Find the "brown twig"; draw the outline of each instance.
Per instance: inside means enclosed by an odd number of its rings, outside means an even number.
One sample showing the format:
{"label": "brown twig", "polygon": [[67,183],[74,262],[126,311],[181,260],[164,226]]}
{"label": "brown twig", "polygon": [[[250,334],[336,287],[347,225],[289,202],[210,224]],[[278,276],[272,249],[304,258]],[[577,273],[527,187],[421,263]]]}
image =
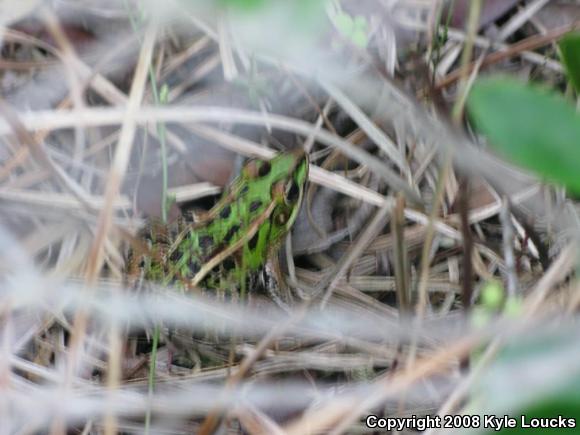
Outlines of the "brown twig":
{"label": "brown twig", "polygon": [[459,211],[461,223],[461,228],[463,243],[462,272],[462,302],[464,311],[469,311],[471,304],[473,284],[473,266],[472,262],[473,240],[469,224],[469,203],[470,185],[468,177],[462,177],[460,184],[459,197]]}
{"label": "brown twig", "polygon": [[[580,28],[580,21],[575,21],[574,23],[554,29],[544,35],[536,35],[529,37],[510,46],[504,51],[497,51],[486,56],[481,63],[481,67],[487,67],[525,51],[533,50],[549,44],[557,40],[567,33]],[[462,77],[465,72],[464,68],[469,72],[473,71],[478,65],[478,61],[470,63],[465,67],[461,67],[450,73],[435,84],[434,89],[438,90],[446,87],[454,83]]]}

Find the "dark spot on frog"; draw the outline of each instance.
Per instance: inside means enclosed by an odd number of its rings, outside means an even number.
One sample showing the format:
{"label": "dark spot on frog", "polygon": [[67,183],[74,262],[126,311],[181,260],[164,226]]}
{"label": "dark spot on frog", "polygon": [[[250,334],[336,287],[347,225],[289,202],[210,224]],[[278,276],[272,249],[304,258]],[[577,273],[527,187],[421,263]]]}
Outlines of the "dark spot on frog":
{"label": "dark spot on frog", "polygon": [[220,218],[225,219],[226,219],[230,216],[231,212],[231,207],[232,206],[228,205],[221,210],[220,214]]}
{"label": "dark spot on frog", "polygon": [[191,224],[195,223],[194,215],[192,212],[188,211],[189,212],[185,212],[182,217],[184,225],[185,224]]}
{"label": "dark spot on frog", "polygon": [[223,261],[223,268],[227,271],[233,270],[236,266],[235,262],[230,256]]}
{"label": "dark spot on frog", "polygon": [[215,282],[213,283],[219,282],[220,271],[220,267],[221,266],[217,265],[209,271],[206,276],[202,282],[205,286],[209,285],[207,284],[213,282]]}
{"label": "dark spot on frog", "polygon": [[224,237],[224,240],[226,243],[230,241],[233,236],[239,231],[240,227],[239,225],[233,225],[228,231]]}
{"label": "dark spot on frog", "polygon": [[200,263],[195,260],[192,258],[190,258],[190,260],[188,264],[188,268],[191,273],[191,274],[195,275],[201,268]]}
{"label": "dark spot on frog", "polygon": [[294,180],[287,189],[286,198],[287,202],[292,203],[296,202],[299,196],[300,190],[298,186]]}
{"label": "dark spot on frog", "polygon": [[171,253],[169,259],[169,260],[172,264],[176,264],[181,260],[182,256],[182,255],[179,251],[179,249],[174,249]]}
{"label": "dark spot on frog", "polygon": [[271,166],[269,162],[263,162],[260,166],[258,170],[258,175],[259,177],[263,177],[269,174],[271,170]]}
{"label": "dark spot on frog", "polygon": [[255,232],[257,233],[249,240],[248,245],[249,249],[252,251],[255,249],[259,240],[259,232]]}
{"label": "dark spot on frog", "polygon": [[203,252],[207,252],[207,250],[211,249],[214,243],[212,237],[208,235],[204,235],[199,237],[199,245]]}
{"label": "dark spot on frog", "polygon": [[249,191],[249,187],[250,186],[246,185],[242,187],[240,191],[240,196],[243,195],[244,195]]}
{"label": "dark spot on frog", "polygon": [[250,212],[254,212],[259,209],[262,204],[263,203],[259,200],[254,200],[256,201],[252,201],[252,202],[250,205],[249,210]]}

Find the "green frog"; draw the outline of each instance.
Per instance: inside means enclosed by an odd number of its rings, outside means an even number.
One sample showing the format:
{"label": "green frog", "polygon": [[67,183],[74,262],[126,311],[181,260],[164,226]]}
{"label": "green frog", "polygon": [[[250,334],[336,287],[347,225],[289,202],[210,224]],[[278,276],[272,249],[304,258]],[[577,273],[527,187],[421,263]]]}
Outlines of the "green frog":
{"label": "green frog", "polygon": [[134,279],[136,275],[147,281],[177,285],[186,289],[202,289],[238,292],[245,289],[250,278],[260,270],[288,234],[298,214],[308,175],[308,157],[301,149],[277,155],[269,161],[251,160],[242,168],[241,173],[226,189],[216,205],[196,220],[183,217],[170,224],[164,224],[158,221],[151,221],[138,236],[140,248],[132,250],[129,262],[129,276]]}

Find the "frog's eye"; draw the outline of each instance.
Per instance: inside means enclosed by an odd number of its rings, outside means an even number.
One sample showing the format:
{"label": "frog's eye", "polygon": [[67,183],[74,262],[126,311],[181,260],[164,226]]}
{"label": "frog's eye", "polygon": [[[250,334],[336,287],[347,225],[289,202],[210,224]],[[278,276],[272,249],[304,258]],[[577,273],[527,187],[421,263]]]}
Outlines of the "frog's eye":
{"label": "frog's eye", "polygon": [[228,271],[233,270],[236,266],[235,262],[234,260],[230,258],[226,258],[223,263],[223,266],[226,271]]}
{"label": "frog's eye", "polygon": [[261,163],[258,170],[258,175],[259,177],[263,177],[269,174],[271,170],[271,166],[269,162],[265,161]]}
{"label": "frog's eye", "polygon": [[258,177],[263,177],[268,175],[271,171],[271,166],[270,162],[254,159],[249,161],[246,165],[244,169],[246,176],[250,179],[254,179]]}
{"label": "frog's eye", "polygon": [[298,200],[300,193],[300,189],[296,181],[293,180],[287,184],[285,188],[285,200],[288,204],[292,204],[296,202]]}

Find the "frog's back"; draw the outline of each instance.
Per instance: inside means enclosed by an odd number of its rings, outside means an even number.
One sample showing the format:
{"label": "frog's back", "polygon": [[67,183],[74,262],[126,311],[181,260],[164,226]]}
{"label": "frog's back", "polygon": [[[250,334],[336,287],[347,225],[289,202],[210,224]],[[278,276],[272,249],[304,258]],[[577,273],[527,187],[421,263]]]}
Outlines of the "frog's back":
{"label": "frog's back", "polygon": [[[281,155],[268,162],[252,161],[245,166],[239,178],[225,191],[220,200],[199,223],[186,222],[182,217],[172,224],[165,225],[159,222],[151,222],[139,237],[148,244],[148,255],[141,259],[144,279],[169,284],[188,286],[192,283],[206,289],[234,289],[265,264],[271,251],[281,243],[296,218],[307,174],[308,161],[303,153],[290,153]],[[206,270],[210,263],[215,264],[211,270]]]}

